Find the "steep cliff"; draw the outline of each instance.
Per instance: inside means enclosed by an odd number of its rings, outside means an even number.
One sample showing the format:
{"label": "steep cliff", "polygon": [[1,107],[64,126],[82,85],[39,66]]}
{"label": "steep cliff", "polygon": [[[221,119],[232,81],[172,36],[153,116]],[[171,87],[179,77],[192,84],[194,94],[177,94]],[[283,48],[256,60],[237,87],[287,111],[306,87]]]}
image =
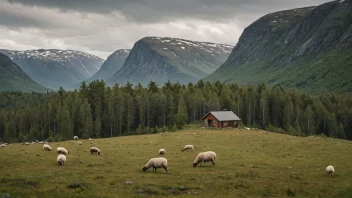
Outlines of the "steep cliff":
{"label": "steep cliff", "polygon": [[324,90],[340,92],[348,91],[352,91],[352,83],[351,79],[352,71],[352,0],[339,0],[320,5],[321,6],[295,9],[273,13],[265,16],[256,21],[245,29],[233,51],[224,64],[212,74],[204,79],[212,81],[219,80],[227,82],[233,82],[241,84],[254,84],[266,82],[272,85],[282,85],[288,87],[294,87],[305,90],[318,92]]}

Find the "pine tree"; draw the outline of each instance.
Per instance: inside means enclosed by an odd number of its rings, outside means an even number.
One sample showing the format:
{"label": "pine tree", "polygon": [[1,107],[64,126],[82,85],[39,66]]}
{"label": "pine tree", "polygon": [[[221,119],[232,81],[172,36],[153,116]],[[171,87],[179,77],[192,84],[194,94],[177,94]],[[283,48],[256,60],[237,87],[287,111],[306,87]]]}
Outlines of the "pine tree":
{"label": "pine tree", "polygon": [[82,104],[80,108],[79,117],[79,133],[78,133],[81,137],[86,138],[92,137],[93,133],[93,123],[91,111],[91,108],[89,104],[87,99],[84,99]]}
{"label": "pine tree", "polygon": [[187,113],[187,109],[184,99],[182,95],[180,95],[179,103],[178,105],[178,109],[177,113],[175,117],[175,123],[178,129],[182,129],[183,125],[185,125],[187,121],[188,116]]}
{"label": "pine tree", "polygon": [[337,133],[337,138],[344,139],[346,139],[346,134],[344,130],[344,128],[341,122],[338,126]]}

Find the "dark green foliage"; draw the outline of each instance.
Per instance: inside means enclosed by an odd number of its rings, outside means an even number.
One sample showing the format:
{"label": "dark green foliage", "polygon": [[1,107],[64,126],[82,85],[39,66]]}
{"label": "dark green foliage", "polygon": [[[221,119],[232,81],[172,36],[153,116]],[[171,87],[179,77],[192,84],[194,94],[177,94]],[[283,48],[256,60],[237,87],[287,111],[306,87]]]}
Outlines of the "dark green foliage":
{"label": "dark green foliage", "polygon": [[268,88],[266,84],[261,84],[257,86],[240,86],[233,84],[201,82],[196,84],[190,83],[186,86],[182,86],[178,83],[167,82],[162,88],[151,82],[147,88],[139,84],[134,87],[131,83],[121,87],[117,85],[111,88],[107,87],[103,81],[94,81],[89,84],[82,83],[80,91],[66,91],[62,89],[57,93],[44,94],[32,93],[0,93],[0,139],[7,142],[44,140],[57,141],[72,139],[75,134],[80,138],[99,137],[107,137],[137,134],[147,134],[163,132],[174,132],[180,129],[187,123],[194,123],[201,124],[200,120],[208,111],[231,110],[237,114],[242,120],[241,126],[245,125],[280,133],[285,133],[293,135],[310,135],[321,134],[331,137],[352,140],[352,96],[348,94],[333,94],[323,93],[317,96],[299,92],[295,90],[286,90],[281,87]]}

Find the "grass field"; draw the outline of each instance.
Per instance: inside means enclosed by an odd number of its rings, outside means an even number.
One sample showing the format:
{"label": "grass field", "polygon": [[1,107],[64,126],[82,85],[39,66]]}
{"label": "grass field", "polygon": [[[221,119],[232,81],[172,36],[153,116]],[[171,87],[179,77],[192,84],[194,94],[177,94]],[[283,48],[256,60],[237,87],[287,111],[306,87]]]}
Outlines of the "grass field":
{"label": "grass field", "polygon": [[[148,196],[161,197],[282,197],[290,196],[301,197],[352,197],[352,142],[320,137],[297,137],[273,133],[266,134],[258,130],[222,130],[192,129],[179,132],[150,135],[144,135],[92,140],[96,146],[101,149],[101,155],[91,156],[89,152],[89,140],[82,140],[83,146],[73,141],[54,143],[50,143],[54,150],[49,152],[42,150],[42,144],[25,145],[15,144],[0,149],[0,197],[144,197]],[[147,172],[142,172],[142,167],[153,157],[157,157],[159,148],[165,148],[169,166],[169,174],[159,168],[155,174],[150,168]],[[216,166],[211,168],[211,163],[207,163],[202,167],[193,168],[192,164],[198,152],[211,150],[217,152]],[[65,166],[59,166],[56,162],[57,155],[55,151],[58,146],[64,146],[70,151]],[[336,173],[331,178],[325,174],[326,165],[334,165]],[[181,152],[182,147],[187,144],[193,144],[196,152]]]}

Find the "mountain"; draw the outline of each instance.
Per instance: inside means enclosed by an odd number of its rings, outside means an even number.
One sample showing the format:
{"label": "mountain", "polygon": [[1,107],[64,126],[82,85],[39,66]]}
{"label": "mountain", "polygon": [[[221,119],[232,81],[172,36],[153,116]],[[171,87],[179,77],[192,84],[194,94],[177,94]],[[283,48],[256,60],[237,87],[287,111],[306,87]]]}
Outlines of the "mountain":
{"label": "mountain", "polygon": [[288,10],[269,14],[256,21],[244,30],[237,44],[224,64],[212,74],[204,79],[211,81],[219,80],[227,82],[233,82],[241,84],[255,84],[263,82],[267,82],[271,85],[282,85],[288,87],[293,87],[312,92],[318,92],[324,90],[338,92],[352,92],[352,83],[351,79],[352,73],[352,0],[342,0],[326,3],[316,7],[311,7]]}
{"label": "mountain", "polygon": [[123,65],[131,50],[129,49],[121,49],[116,51],[107,58],[101,66],[99,70],[91,77],[87,80],[86,81],[86,82],[90,82],[94,80],[102,80],[106,81],[115,74],[118,70],[122,68]]}
{"label": "mountain", "polygon": [[0,90],[1,92],[5,91],[9,91],[38,92],[44,92],[48,90],[48,89],[42,86],[36,82],[34,81],[24,72],[22,70],[17,64],[13,63],[11,59],[5,55],[1,53],[0,54]]}
{"label": "mountain", "polygon": [[73,84],[87,79],[97,72],[103,62],[103,59],[93,55],[79,51],[51,49],[37,49],[39,50],[16,51],[4,50],[0,50],[3,53],[8,56],[30,77],[42,85],[49,87],[57,88],[61,86],[65,88],[70,88]]}
{"label": "mountain", "polygon": [[173,82],[179,81],[181,83],[196,82],[200,79],[205,77],[217,69],[227,58],[231,52],[232,46],[228,45],[202,42],[198,42],[174,38],[146,37],[135,43],[122,68],[108,80],[108,84],[119,83],[125,83],[128,81],[134,84],[140,82],[144,84],[154,81],[159,84],[169,80]]}

